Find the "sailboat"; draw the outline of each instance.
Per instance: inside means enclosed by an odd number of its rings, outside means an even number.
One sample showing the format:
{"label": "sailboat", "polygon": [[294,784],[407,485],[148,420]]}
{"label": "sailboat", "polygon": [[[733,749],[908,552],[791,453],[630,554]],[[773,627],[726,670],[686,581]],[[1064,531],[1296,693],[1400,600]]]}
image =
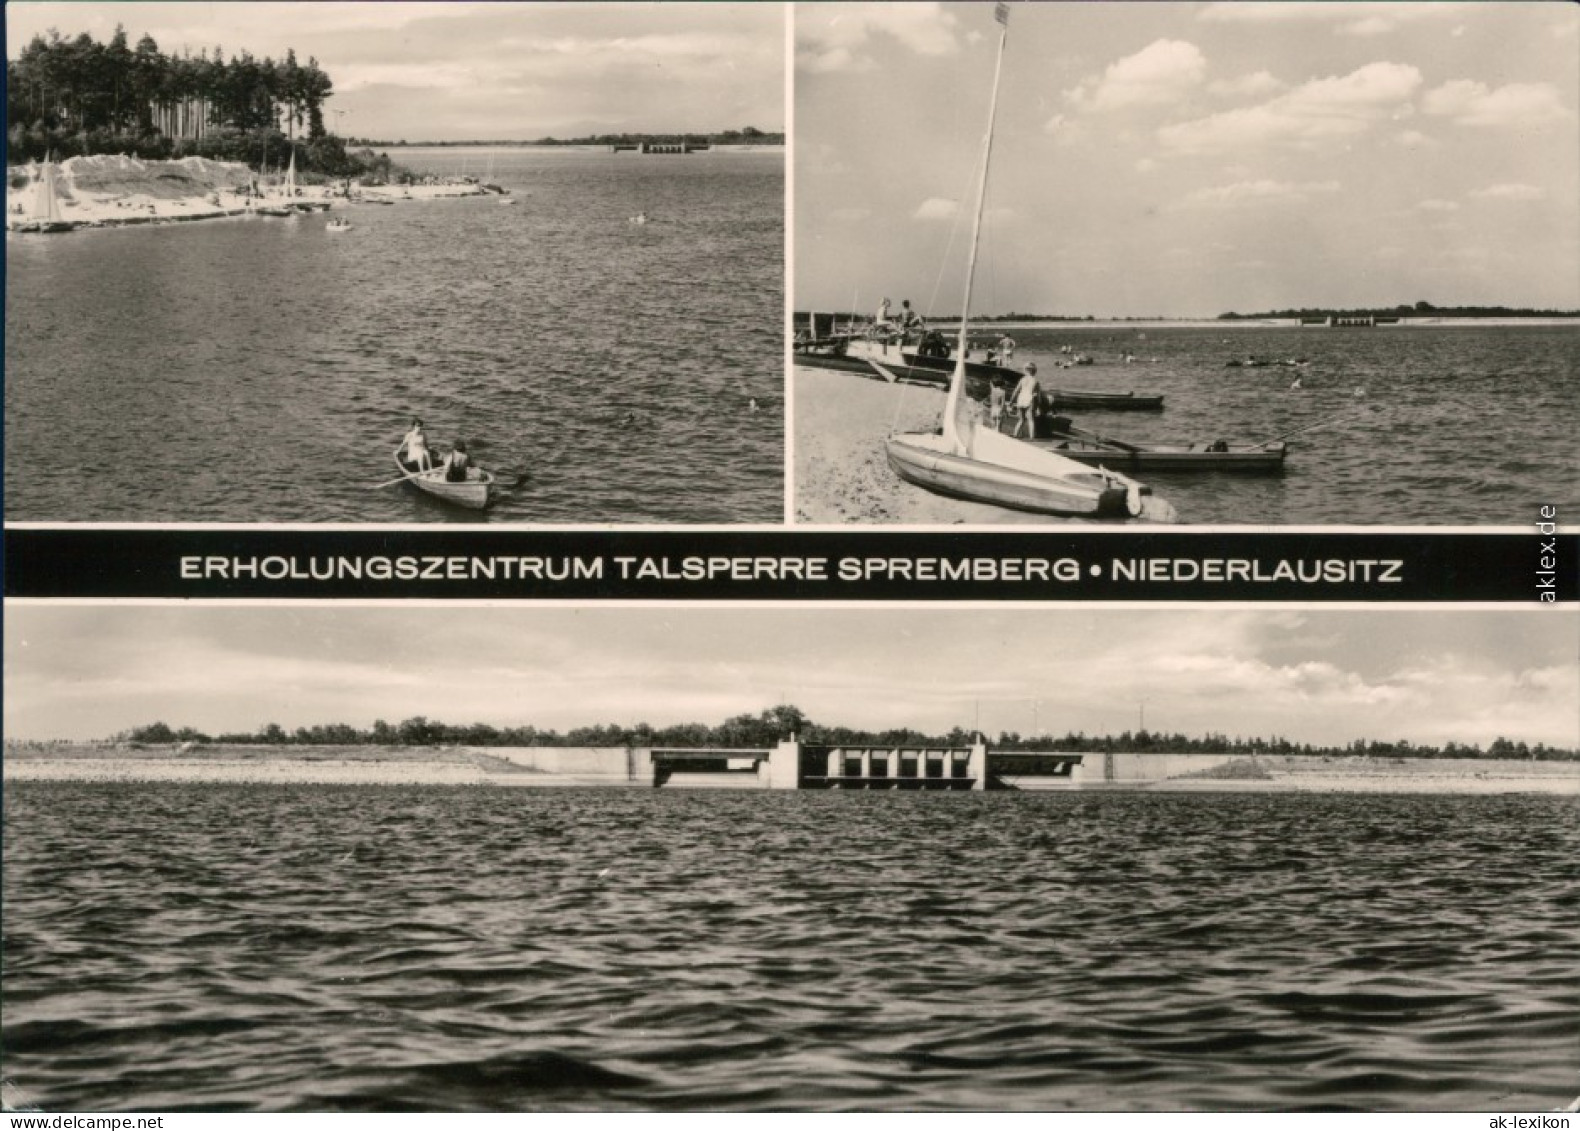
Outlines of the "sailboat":
{"label": "sailboat", "polygon": [[14,231],[34,233],[51,233],[69,230],[75,226],[61,215],[56,187],[55,163],[46,158],[37,175],[31,214],[14,225]]}
{"label": "sailboat", "polygon": [[[1152,517],[1168,521],[1173,511],[1138,481],[1100,467],[1093,468],[1006,435],[980,423],[976,405],[965,394],[967,371],[966,350],[958,349],[939,430],[933,432],[892,434],[884,441],[888,464],[903,480],[939,494],[1035,513],[1111,518]],[[998,2],[994,15],[1001,28],[987,132],[985,136],[958,341],[969,342],[968,323],[1008,21],[1008,5]]]}

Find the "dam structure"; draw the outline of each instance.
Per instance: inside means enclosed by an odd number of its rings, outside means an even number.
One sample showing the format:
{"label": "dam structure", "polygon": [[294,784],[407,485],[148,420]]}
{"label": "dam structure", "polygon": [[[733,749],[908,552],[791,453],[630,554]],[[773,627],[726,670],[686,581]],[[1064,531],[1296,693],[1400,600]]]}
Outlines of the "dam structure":
{"label": "dam structure", "polygon": [[524,771],[510,784],[563,784],[666,788],[730,788],[790,790],[840,789],[967,792],[1000,789],[1072,788],[1082,784],[1089,755],[1063,752],[990,750],[983,742],[964,747],[803,744],[793,737],[770,748],[497,748],[488,753]]}

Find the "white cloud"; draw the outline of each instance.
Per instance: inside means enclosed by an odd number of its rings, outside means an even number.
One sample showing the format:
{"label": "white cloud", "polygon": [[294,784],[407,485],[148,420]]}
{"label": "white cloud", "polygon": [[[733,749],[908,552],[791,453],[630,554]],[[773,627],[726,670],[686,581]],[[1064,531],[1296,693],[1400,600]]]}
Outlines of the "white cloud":
{"label": "white cloud", "polygon": [[1158,163],[1154,160],[1150,158],[1142,158],[1136,162],[1135,167],[1136,171],[1142,173],[1149,173],[1155,171],[1158,167]]}
{"label": "white cloud", "polygon": [[1262,70],[1229,80],[1218,80],[1210,83],[1208,88],[1214,95],[1248,97],[1263,97],[1283,88],[1285,84],[1266,71]]}
{"label": "white cloud", "polygon": [[1206,22],[1254,24],[1287,24],[1306,23],[1331,26],[1337,35],[1372,36],[1388,33],[1403,25],[1428,19],[1462,15],[1462,5],[1453,3],[1373,2],[1358,4],[1323,2],[1288,2],[1262,3],[1234,0],[1208,4],[1197,17]]}
{"label": "white cloud", "polygon": [[1546,83],[1513,83],[1494,89],[1473,80],[1453,80],[1426,93],[1421,106],[1427,114],[1447,117],[1457,124],[1470,126],[1527,128],[1549,125],[1575,116],[1565,105],[1556,86]]}
{"label": "white cloud", "polygon": [[1306,200],[1316,195],[1324,195],[1338,192],[1341,186],[1337,181],[1294,183],[1262,179],[1200,189],[1186,196],[1180,203],[1180,207],[1206,207],[1235,206],[1254,203],[1274,203]]}
{"label": "white cloud", "polygon": [[1396,138],[1397,143],[1410,150],[1434,148],[1441,144],[1428,135],[1416,130],[1404,130]]}
{"label": "white cloud", "polygon": [[1087,110],[1104,111],[1120,110],[1136,106],[1168,104],[1201,84],[1206,68],[1206,61],[1200,50],[1192,44],[1176,40],[1159,39],[1138,52],[1109,65],[1101,76],[1089,77],[1074,89],[1066,92],[1066,98],[1071,104]]}
{"label": "white cloud", "polygon": [[872,3],[849,5],[801,5],[795,10],[797,67],[815,73],[870,71],[875,63],[868,52],[880,36],[894,40],[915,54],[935,57],[951,55],[960,50],[956,34],[957,20],[937,3]]}
{"label": "white cloud", "polygon": [[1521,183],[1503,183],[1470,192],[1472,198],[1519,201],[1532,201],[1544,199],[1546,195],[1545,191],[1539,187]]}
{"label": "white cloud", "polygon": [[924,201],[913,214],[913,219],[922,220],[943,220],[952,219],[958,211],[959,205],[957,201],[935,197]]}
{"label": "white cloud", "polygon": [[1282,143],[1304,146],[1353,137],[1379,123],[1409,111],[1409,99],[1422,80],[1419,70],[1407,64],[1380,62],[1364,66],[1349,74],[1311,81],[1262,105],[1228,111],[1198,120],[1160,128],[1158,135],[1164,146],[1187,152],[1231,151],[1240,147]]}
{"label": "white cloud", "polygon": [[1460,207],[1458,203],[1441,199],[1428,199],[1420,202],[1417,206],[1418,210],[1429,212],[1453,212],[1458,211]]}

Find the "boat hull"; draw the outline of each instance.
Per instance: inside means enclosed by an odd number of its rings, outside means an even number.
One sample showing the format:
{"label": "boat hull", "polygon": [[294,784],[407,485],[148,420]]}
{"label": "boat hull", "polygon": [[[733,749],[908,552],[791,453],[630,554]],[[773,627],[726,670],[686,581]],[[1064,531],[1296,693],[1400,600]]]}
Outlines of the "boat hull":
{"label": "boat hull", "polygon": [[[939,494],[1028,512],[1071,516],[1129,518],[1140,514],[1140,485],[1106,477],[1049,452],[1025,445],[1025,454],[1014,467],[948,451],[940,435],[929,433],[904,433],[891,436],[884,442],[888,464],[903,480]],[[1006,443],[1020,443],[999,436]],[[982,440],[995,434],[985,433]]]}
{"label": "boat hull", "polygon": [[[843,354],[823,352],[798,352],[795,356],[796,363],[819,368],[870,375],[876,373],[872,361],[892,373],[898,380],[947,387],[955,364],[952,358],[925,356],[911,350],[902,350],[876,342],[852,338]],[[1164,406],[1164,396],[1049,387],[1044,391],[1052,410],[1123,411],[1161,411]],[[997,378],[1013,386],[1024,375],[1017,370],[968,360],[966,374],[968,380],[979,381]]]}
{"label": "boat hull", "polygon": [[445,471],[441,466],[425,472],[418,472],[414,466],[402,460],[398,448],[395,455],[396,467],[412,486],[423,492],[450,504],[468,509],[483,510],[491,503],[495,480],[491,473],[476,467],[468,468],[468,479],[463,482],[450,482],[445,479]]}
{"label": "boat hull", "polygon": [[1265,445],[1230,445],[1224,450],[1215,450],[1214,444],[1132,444],[1121,446],[1081,439],[1055,438],[1032,441],[1032,445],[1087,465],[1130,471],[1213,471],[1273,474],[1283,471],[1288,448],[1282,442]]}

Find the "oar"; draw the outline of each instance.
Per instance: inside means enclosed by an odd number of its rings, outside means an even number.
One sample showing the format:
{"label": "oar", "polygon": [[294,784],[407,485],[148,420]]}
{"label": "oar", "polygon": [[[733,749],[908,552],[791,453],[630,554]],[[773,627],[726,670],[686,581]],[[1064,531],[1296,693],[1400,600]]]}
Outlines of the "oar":
{"label": "oar", "polygon": [[871,358],[866,358],[867,362],[873,369],[889,383],[897,383],[898,379],[896,375],[889,369]]}
{"label": "oar", "polygon": [[1342,414],[1295,429],[1258,444],[1256,447],[1263,448],[1292,436],[1332,424],[1349,417],[1361,415],[1361,412]]}
{"label": "oar", "polygon": [[400,477],[373,485],[367,489],[378,489],[417,478],[423,473],[418,472],[414,473],[409,473]]}

